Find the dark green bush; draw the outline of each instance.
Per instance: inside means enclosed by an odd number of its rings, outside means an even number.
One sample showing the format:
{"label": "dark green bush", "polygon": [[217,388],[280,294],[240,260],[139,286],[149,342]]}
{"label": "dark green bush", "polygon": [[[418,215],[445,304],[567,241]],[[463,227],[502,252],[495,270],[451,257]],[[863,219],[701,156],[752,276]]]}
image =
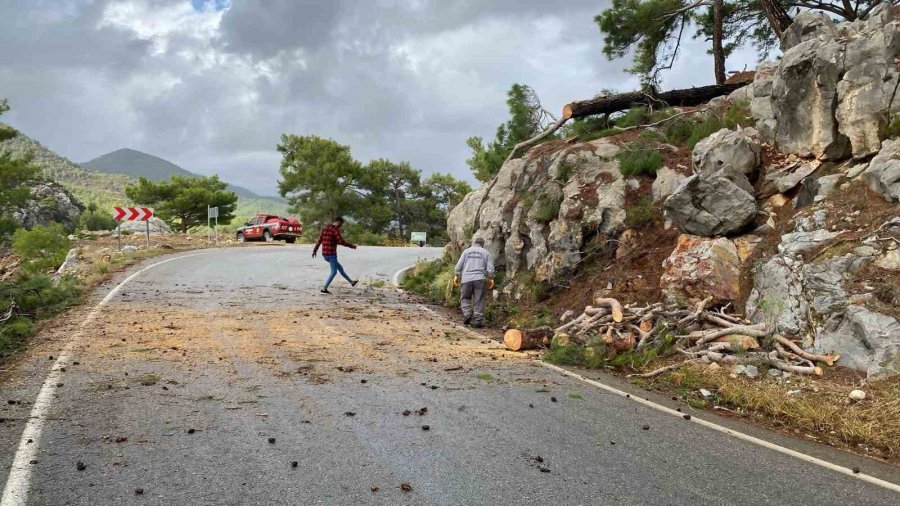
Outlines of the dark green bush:
{"label": "dark green bush", "polygon": [[117,225],[116,221],[110,215],[95,211],[85,211],[80,215],[78,227],[80,230],[91,231],[114,230]]}

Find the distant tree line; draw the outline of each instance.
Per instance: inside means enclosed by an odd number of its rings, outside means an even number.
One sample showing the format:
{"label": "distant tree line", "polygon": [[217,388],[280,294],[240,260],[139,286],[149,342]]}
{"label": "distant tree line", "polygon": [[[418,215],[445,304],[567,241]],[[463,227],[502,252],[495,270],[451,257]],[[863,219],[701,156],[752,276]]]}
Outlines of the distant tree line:
{"label": "distant tree line", "polygon": [[436,173],[426,177],[408,163],[379,159],[364,163],[354,159],[348,146],[326,138],[284,134],[277,149],[282,155],[279,188],[281,195],[289,200],[293,210],[299,214],[310,237],[334,216],[344,216],[347,220],[348,235],[366,243],[377,243],[384,240],[409,241],[410,232],[427,232],[430,242],[437,244],[446,241],[446,221],[448,213],[472,189],[466,182],[458,180],[447,174]]}

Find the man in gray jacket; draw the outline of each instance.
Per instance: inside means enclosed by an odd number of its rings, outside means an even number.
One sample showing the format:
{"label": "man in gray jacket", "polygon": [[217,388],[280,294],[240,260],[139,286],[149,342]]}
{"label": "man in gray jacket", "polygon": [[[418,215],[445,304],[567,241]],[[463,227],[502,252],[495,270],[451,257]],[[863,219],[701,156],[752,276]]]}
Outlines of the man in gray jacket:
{"label": "man in gray jacket", "polygon": [[475,237],[472,246],[463,251],[455,268],[454,286],[461,286],[461,308],[466,324],[471,323],[473,327],[480,328],[483,324],[483,316],[486,291],[493,289],[494,265],[491,255],[484,247],[484,238]]}

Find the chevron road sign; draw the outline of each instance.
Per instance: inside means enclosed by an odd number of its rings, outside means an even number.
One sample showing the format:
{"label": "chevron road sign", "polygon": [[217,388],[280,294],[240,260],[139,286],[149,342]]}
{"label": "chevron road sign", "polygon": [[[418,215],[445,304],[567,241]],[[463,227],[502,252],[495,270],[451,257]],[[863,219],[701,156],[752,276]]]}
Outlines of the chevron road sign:
{"label": "chevron road sign", "polygon": [[148,221],[153,215],[153,209],[144,207],[143,208],[135,207],[113,207],[113,218],[117,221]]}

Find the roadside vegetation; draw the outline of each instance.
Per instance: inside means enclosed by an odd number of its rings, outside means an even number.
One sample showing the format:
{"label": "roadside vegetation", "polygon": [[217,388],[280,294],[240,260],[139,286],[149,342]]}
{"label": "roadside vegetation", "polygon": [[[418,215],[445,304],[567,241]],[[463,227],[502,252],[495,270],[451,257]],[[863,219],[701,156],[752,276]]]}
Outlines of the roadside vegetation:
{"label": "roadside vegetation", "polygon": [[407,162],[398,163],[383,159],[376,159],[364,164],[353,158],[349,147],[333,140],[314,136],[301,136],[284,134],[278,147],[283,156],[280,171],[279,189],[282,196],[288,199],[294,211],[300,214],[306,240],[315,241],[319,230],[335,216],[340,215],[347,219],[344,234],[348,240],[362,244],[409,244],[411,232],[426,232],[429,244],[442,245],[446,243],[446,220],[449,212],[472,189],[468,184],[449,175],[438,173],[425,177]]}

